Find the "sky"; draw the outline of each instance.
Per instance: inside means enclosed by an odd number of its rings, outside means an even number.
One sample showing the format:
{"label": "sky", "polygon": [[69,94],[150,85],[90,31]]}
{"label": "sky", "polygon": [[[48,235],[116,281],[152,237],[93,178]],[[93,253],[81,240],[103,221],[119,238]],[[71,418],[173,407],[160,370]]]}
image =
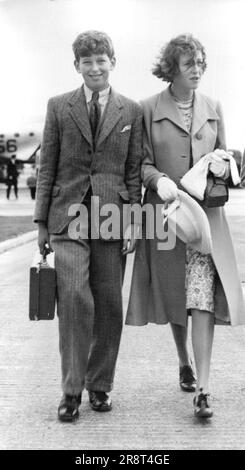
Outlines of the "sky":
{"label": "sky", "polygon": [[78,88],[81,84],[81,77],[75,70],[73,63],[72,43],[79,33],[88,29],[98,29],[107,32],[112,38],[116,50],[117,65],[111,76],[111,84],[119,92],[137,101],[161,91],[167,85],[152,75],[151,68],[161,46],[175,36],[182,33],[191,33],[203,43],[207,54],[208,67],[203,77],[199,91],[221,101],[224,113],[228,147],[243,150],[245,146],[245,128],[244,109],[245,103],[244,84],[245,70],[244,35],[245,0],[67,0],[0,0],[0,55],[2,62],[0,81],[1,99],[0,132],[6,132],[9,127],[17,126],[17,131],[26,123],[44,122],[48,97]]}

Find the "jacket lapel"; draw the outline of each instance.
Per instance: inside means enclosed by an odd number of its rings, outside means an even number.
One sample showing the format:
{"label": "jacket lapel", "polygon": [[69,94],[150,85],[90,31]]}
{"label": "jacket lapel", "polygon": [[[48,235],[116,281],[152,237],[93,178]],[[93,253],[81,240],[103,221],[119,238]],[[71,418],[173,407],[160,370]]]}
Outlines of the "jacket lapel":
{"label": "jacket lapel", "polygon": [[173,98],[172,98],[169,87],[161,93],[160,93],[156,107],[153,116],[153,121],[159,121],[165,119],[169,120],[176,124],[177,126],[181,128],[187,133],[189,133],[186,126],[184,122],[181,114]]}
{"label": "jacket lapel", "polygon": [[88,114],[86,101],[84,91],[82,86],[81,88],[77,89],[72,96],[69,101],[70,107],[70,113],[72,118],[75,122],[83,135],[90,145],[92,146],[93,142],[91,130]]}
{"label": "jacket lapel", "polygon": [[101,124],[96,144],[97,148],[106,138],[118,122],[121,117],[121,109],[123,106],[118,95],[112,90],[111,91],[107,105],[103,115]]}
{"label": "jacket lapel", "polygon": [[192,129],[191,131],[192,135],[195,135],[208,120],[219,120],[219,117],[216,111],[209,101],[204,98],[206,97],[196,92],[195,95],[193,109]]}

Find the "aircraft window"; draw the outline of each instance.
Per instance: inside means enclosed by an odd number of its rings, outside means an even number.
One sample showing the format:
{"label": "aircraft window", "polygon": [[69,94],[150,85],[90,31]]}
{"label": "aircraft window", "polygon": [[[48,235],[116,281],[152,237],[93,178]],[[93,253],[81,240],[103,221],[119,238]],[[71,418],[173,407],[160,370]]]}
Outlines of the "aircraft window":
{"label": "aircraft window", "polygon": [[29,134],[30,137],[34,136],[34,134],[35,133],[31,132]]}
{"label": "aircraft window", "polygon": [[15,133],[14,136],[15,137],[20,137],[20,134],[19,133]]}
{"label": "aircraft window", "polygon": [[5,137],[4,134],[0,134],[0,138],[4,138]]}

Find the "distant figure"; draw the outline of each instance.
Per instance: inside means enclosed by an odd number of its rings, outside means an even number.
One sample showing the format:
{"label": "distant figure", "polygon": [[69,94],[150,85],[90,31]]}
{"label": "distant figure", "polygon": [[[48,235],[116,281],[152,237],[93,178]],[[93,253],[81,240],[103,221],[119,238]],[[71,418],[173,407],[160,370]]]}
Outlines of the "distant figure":
{"label": "distant figure", "polygon": [[5,183],[6,181],[6,169],[4,165],[0,165],[0,183]]}
{"label": "distant figure", "polygon": [[34,200],[35,199],[36,191],[36,187],[37,179],[36,174],[35,165],[32,166],[33,170],[29,177],[27,178],[26,183],[30,190],[30,194],[32,199]]}
{"label": "distant figure", "polygon": [[14,190],[16,199],[18,198],[18,178],[19,174],[17,169],[16,160],[16,155],[12,155],[10,160],[7,166],[7,191],[6,195],[8,200],[9,198],[12,185],[14,186]]}

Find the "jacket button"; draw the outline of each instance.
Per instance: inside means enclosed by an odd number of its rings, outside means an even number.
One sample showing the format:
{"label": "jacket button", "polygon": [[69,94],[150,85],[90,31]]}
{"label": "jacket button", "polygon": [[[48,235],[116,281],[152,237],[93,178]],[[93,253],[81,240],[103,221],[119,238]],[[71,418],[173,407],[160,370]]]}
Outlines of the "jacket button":
{"label": "jacket button", "polygon": [[196,135],[197,140],[202,140],[202,134],[198,133]]}
{"label": "jacket button", "polygon": [[88,151],[89,156],[90,155],[92,154],[92,150],[90,148]]}

